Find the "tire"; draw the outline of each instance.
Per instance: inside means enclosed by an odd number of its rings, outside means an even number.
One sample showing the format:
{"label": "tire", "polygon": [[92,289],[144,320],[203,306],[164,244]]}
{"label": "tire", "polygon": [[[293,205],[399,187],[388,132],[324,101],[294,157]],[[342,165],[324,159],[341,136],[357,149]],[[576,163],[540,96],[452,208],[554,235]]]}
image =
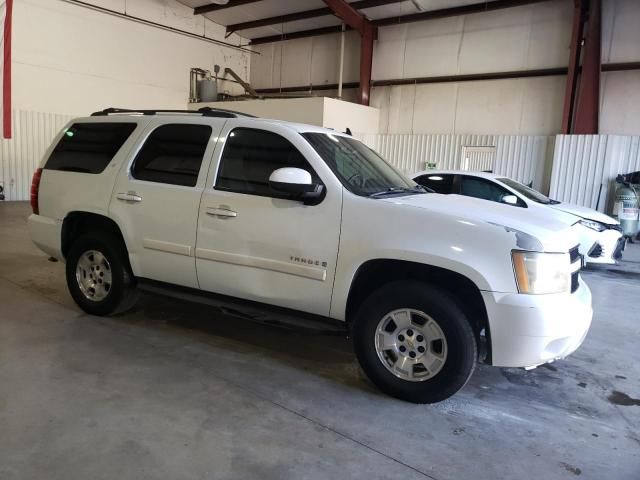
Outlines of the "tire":
{"label": "tire", "polygon": [[[133,306],[137,300],[138,294],[135,284],[135,280],[126,261],[126,253],[119,239],[113,235],[106,233],[82,235],[73,241],[66,259],[66,280],[70,294],[79,307],[89,314],[101,316],[124,312]],[[87,285],[87,275],[94,275],[96,287],[93,297]],[[93,251],[93,261],[87,255]],[[90,270],[87,266],[92,266],[95,270]],[[79,275],[85,281],[79,281]],[[96,296],[96,291],[102,292]],[[79,272],[79,264],[82,264]]]}
{"label": "tire", "polygon": [[353,321],[352,330],[355,353],[361,366],[368,377],[380,390],[394,397],[413,403],[436,403],[451,396],[464,387],[475,369],[478,353],[475,336],[468,320],[451,295],[435,286],[415,281],[403,281],[388,284],[375,291],[360,305]]}

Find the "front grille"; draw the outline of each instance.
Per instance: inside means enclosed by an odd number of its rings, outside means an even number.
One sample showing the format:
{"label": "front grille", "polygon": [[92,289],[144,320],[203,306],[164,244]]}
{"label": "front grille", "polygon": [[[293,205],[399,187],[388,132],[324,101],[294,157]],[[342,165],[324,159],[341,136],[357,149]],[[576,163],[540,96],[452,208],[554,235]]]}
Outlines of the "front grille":
{"label": "front grille", "polygon": [[569,250],[570,258],[570,263],[572,264],[580,258],[579,249],[579,248],[580,247],[576,246]]}
{"label": "front grille", "polygon": [[[581,269],[582,267],[582,261],[578,246],[577,246],[569,250],[570,258],[570,264],[573,265],[577,261],[581,261]],[[579,287],[579,269],[571,275],[571,293],[574,293]]]}
{"label": "front grille", "polygon": [[620,260],[622,257],[622,253],[624,250],[626,245],[626,241],[624,237],[621,237],[618,241],[616,247],[612,256],[614,260]]}
{"label": "front grille", "polygon": [[602,246],[598,243],[596,242],[588,252],[588,256],[594,258],[599,258],[603,256],[603,250]]}

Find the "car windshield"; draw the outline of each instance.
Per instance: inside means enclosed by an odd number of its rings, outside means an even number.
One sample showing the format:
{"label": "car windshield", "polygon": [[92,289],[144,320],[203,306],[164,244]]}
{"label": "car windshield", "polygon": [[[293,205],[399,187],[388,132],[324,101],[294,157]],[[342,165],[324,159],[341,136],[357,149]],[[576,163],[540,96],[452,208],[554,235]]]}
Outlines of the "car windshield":
{"label": "car windshield", "polygon": [[560,202],[551,199],[539,192],[531,188],[511,179],[507,178],[498,178],[497,181],[501,182],[519,193],[528,199],[538,203],[547,205],[550,204],[555,204]]}
{"label": "car windshield", "polygon": [[349,137],[327,133],[308,132],[301,134],[327,164],[345,187],[354,194],[376,198],[387,196],[427,193],[424,189],[391,166],[376,153],[361,142]]}

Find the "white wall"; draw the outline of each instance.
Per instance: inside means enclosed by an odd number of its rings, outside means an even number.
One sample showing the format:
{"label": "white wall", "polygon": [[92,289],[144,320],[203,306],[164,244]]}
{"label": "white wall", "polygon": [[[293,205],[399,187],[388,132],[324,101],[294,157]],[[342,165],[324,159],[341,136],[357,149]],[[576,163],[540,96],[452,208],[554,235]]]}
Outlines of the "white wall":
{"label": "white wall", "polygon": [[[189,69],[195,66],[211,69],[215,63],[232,68],[244,78],[249,78],[249,53],[98,12],[59,0],[16,0],[14,4],[12,53],[13,107],[13,140],[0,140],[0,183],[4,186],[7,200],[27,200],[32,173],[53,136],[71,116],[85,115],[106,107],[160,108],[185,109],[188,101]],[[220,40],[224,40],[224,28],[193,14],[193,10],[171,0],[85,0],[102,7],[122,12],[164,25]],[[219,89],[241,94],[243,89],[225,81]],[[226,42],[239,43],[240,37],[232,36]]]}
{"label": "white wall", "polygon": [[[378,40],[375,44],[372,79],[376,80],[509,71],[563,66],[567,64],[572,11],[571,1],[559,1],[507,9],[498,11],[380,28]],[[424,134],[551,134],[559,131],[565,77],[553,77],[473,82],[426,84],[373,88],[370,104],[381,109],[380,133]],[[273,88],[337,82],[339,34],[256,46],[264,55],[252,58],[252,83],[258,88]],[[356,33],[350,31],[347,43],[344,82],[358,82],[359,41]]]}
{"label": "white wall", "polygon": [[[574,6],[572,0],[557,0],[490,12],[380,28],[374,51],[373,80],[396,79],[567,67]],[[560,132],[566,75],[548,77],[409,85],[372,88],[371,105],[381,109],[380,133],[419,134],[500,134],[551,135]],[[259,89],[336,83],[339,54],[339,34],[335,34],[255,46],[263,55],[252,57],[252,83]],[[605,133],[640,133],[640,71],[606,73],[602,75],[602,101],[601,130]],[[603,63],[640,61],[640,0],[603,0],[603,30],[602,47]],[[344,82],[358,82],[359,40],[355,32],[349,32],[347,43]]]}
{"label": "white wall", "polygon": [[445,134],[496,134],[549,135],[558,132],[560,127],[565,80],[563,76],[514,79],[411,85],[373,88],[371,105],[381,109],[380,133],[418,134],[426,133]]}
{"label": "white wall", "polygon": [[[600,134],[636,135],[640,134],[640,71],[609,72],[604,73],[601,78],[601,101]],[[640,62],[640,0],[604,0],[604,4],[602,24],[602,63]]]}
{"label": "white wall", "polygon": [[[253,49],[261,55],[253,55],[251,59],[251,81],[253,88],[275,88],[333,84],[338,83],[339,71],[340,34],[330,34],[301,39],[257,45]],[[349,31],[345,33],[345,44],[343,82],[359,82],[359,60],[360,40],[357,32]]]}
{"label": "white wall", "polygon": [[332,129],[343,132],[348,128],[355,134],[361,134],[377,130],[379,122],[379,110],[374,108],[361,105],[356,103],[318,96],[317,97],[255,99],[242,101],[210,102],[192,104],[191,108],[196,109],[205,106],[233,110],[265,118],[270,118],[292,122],[310,124]]}
{"label": "white wall", "polygon": [[481,147],[492,147],[494,151],[487,153],[487,158],[491,160],[491,168],[493,172],[510,177],[526,184],[532,183],[535,189],[548,192],[548,172],[553,152],[554,136],[537,136],[465,135],[425,135],[371,134],[361,136],[361,140],[379,153],[388,161],[407,174],[413,174],[426,169],[428,163],[433,163],[436,169],[454,170],[463,169],[463,153],[466,146]]}
{"label": "white wall", "polygon": [[[189,68],[195,66],[212,69],[214,63],[233,68],[240,75],[248,79],[250,54],[211,43],[102,13],[58,0],[19,0],[14,3],[13,72],[13,107],[20,110],[81,115],[109,106],[144,108],[185,108],[188,98]],[[134,16],[216,39],[224,39],[224,28],[193,14],[193,10],[173,0],[91,0],[94,4]],[[222,89],[233,89],[236,94],[243,91],[226,82]],[[239,37],[232,37],[225,41],[238,43]]]}
{"label": "white wall", "polygon": [[550,196],[558,200],[594,208],[606,213],[612,212],[616,187],[615,179],[618,174],[629,173],[640,170],[640,136],[602,135],[558,135],[556,139],[550,190]]}

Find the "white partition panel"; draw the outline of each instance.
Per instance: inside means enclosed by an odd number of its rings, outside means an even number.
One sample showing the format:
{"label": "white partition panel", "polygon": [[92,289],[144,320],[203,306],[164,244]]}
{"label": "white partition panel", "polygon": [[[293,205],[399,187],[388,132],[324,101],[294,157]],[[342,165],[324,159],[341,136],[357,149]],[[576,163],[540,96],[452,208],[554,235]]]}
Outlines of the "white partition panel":
{"label": "white partition panel", "polygon": [[510,177],[527,184],[532,182],[535,188],[545,191],[547,187],[545,179],[545,165],[550,160],[549,149],[554,137],[519,135],[510,136],[498,135],[457,135],[441,134],[425,135],[403,134],[370,134],[359,137],[368,145],[379,153],[387,160],[405,173],[410,174],[428,168],[428,164],[435,164],[436,169],[464,169],[463,153],[466,147],[495,147],[495,151],[492,155],[494,172]]}
{"label": "white partition panel", "polygon": [[640,170],[640,136],[600,135],[557,135],[550,186],[550,195],[559,200],[598,209],[603,212],[610,212],[615,191],[615,179],[617,175]]}
{"label": "white partition panel", "polygon": [[73,116],[36,112],[13,110],[13,139],[0,139],[0,183],[4,186],[5,201],[29,200],[32,175],[53,138]]}

